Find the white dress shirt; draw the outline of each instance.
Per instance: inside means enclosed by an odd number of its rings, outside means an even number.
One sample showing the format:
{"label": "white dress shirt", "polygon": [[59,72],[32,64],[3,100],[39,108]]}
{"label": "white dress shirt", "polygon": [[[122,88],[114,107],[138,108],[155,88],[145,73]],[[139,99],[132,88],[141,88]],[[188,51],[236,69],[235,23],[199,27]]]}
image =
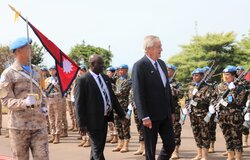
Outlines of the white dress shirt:
{"label": "white dress shirt", "polygon": [[99,76],[103,84],[104,90],[106,91],[109,101],[110,105],[112,106],[111,100],[110,97],[109,91],[103,78],[100,73],[99,75],[98,75],[93,72],[90,70],[89,71],[91,75],[92,75],[95,80],[95,81],[97,84],[102,95],[104,102],[104,113],[105,117],[107,115],[107,111],[108,107],[107,106],[107,102],[103,92],[101,86],[99,82],[98,77]]}

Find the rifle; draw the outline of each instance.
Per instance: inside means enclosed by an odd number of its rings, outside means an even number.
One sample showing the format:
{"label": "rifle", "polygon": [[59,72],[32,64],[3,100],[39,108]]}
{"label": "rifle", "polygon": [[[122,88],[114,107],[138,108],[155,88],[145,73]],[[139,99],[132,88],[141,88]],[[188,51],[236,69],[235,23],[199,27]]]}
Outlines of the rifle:
{"label": "rifle", "polygon": [[197,105],[197,102],[194,101],[194,97],[196,94],[201,88],[204,83],[206,84],[208,80],[212,78],[213,74],[214,74],[218,67],[218,65],[214,68],[216,69],[213,69],[214,65],[214,62],[210,68],[210,70],[206,72],[203,78],[198,85],[194,94],[192,94],[191,100],[186,104],[182,112],[182,114],[181,118],[179,122],[180,124],[184,124],[186,117],[188,113],[191,113],[191,109],[192,105],[195,106]]}
{"label": "rifle", "polygon": [[[212,104],[208,107],[212,109],[207,113],[207,116],[203,119],[208,123],[210,120],[211,117],[215,112],[216,114],[214,121],[217,122],[218,122],[218,118],[220,110],[220,105],[222,105],[226,107],[229,104],[223,99],[226,98],[230,91],[230,89],[227,89],[218,99],[214,101],[214,104],[217,104],[215,105]],[[236,84],[241,81],[242,78],[244,78],[246,74],[250,71],[250,67],[245,71],[244,71],[235,79],[233,83]]]}

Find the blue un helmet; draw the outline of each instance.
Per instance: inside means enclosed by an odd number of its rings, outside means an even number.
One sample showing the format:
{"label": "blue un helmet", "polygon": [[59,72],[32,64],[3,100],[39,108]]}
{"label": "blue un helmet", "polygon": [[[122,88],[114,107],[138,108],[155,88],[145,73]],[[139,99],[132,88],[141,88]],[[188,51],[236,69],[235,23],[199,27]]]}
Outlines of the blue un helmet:
{"label": "blue un helmet", "polygon": [[167,66],[166,64],[167,68],[171,69],[175,71],[177,68],[175,65],[171,64],[167,64]]}
{"label": "blue un helmet", "polygon": [[243,70],[244,71],[245,70],[243,66],[238,66],[237,65],[236,70]]}
{"label": "blue un helmet", "polygon": [[81,65],[79,66],[81,70],[85,70],[86,72],[87,68],[85,65]]}
{"label": "blue un helmet", "polygon": [[49,70],[54,69],[56,69],[56,66],[54,65],[50,67]]}
{"label": "blue un helmet", "polygon": [[108,71],[115,72],[117,70],[113,67],[111,66],[107,68],[106,71]]}
{"label": "blue un helmet", "polygon": [[223,70],[223,73],[233,73],[237,71],[237,68],[235,66],[229,65]]}
{"label": "blue un helmet", "polygon": [[210,67],[206,66],[204,67],[203,68],[204,72],[206,72],[210,70]]}
{"label": "blue un helmet", "polygon": [[14,41],[12,42],[10,46],[10,50],[14,53],[16,49],[21,48],[27,45],[32,43],[32,39],[30,37],[28,41],[27,37],[21,37],[19,38],[18,38]]}
{"label": "blue un helmet", "polygon": [[118,69],[128,69],[128,65],[127,64],[123,64],[119,66]]}
{"label": "blue un helmet", "polygon": [[204,72],[203,68],[197,68],[190,74],[194,75],[192,74],[204,74]]}

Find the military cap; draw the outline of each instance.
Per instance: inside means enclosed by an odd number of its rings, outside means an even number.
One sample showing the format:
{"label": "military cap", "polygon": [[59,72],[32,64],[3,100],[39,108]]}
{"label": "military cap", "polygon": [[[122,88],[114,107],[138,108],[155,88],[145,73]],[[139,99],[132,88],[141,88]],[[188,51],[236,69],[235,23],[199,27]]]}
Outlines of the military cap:
{"label": "military cap", "polygon": [[124,64],[123,64],[119,66],[118,69],[128,69],[128,65]]}
{"label": "military cap", "polygon": [[85,65],[81,65],[79,66],[81,70],[87,70],[87,67]]}
{"label": "military cap", "polygon": [[230,72],[228,73],[235,72],[237,71],[237,68],[235,66],[229,65],[223,70],[223,73],[227,73]]}
{"label": "military cap", "polygon": [[238,66],[237,65],[236,70],[243,70],[244,72],[244,67],[242,66]]}
{"label": "military cap", "polygon": [[192,72],[192,76],[194,74],[204,74],[204,72],[203,68],[197,68]]}
{"label": "military cap", "polygon": [[113,67],[111,66],[107,68],[106,71],[116,72],[114,71],[117,70]]}
{"label": "military cap", "polygon": [[22,37],[15,40],[15,41],[11,43],[10,48],[11,51],[13,52],[17,49],[25,46],[32,43],[32,39],[30,37],[29,40],[25,37]]}
{"label": "military cap", "polygon": [[50,67],[49,70],[54,69],[56,69],[56,66],[54,65]]}
{"label": "military cap", "polygon": [[167,66],[166,64],[167,68],[169,68],[173,70],[176,70],[177,68],[175,65],[171,64],[167,64]]}

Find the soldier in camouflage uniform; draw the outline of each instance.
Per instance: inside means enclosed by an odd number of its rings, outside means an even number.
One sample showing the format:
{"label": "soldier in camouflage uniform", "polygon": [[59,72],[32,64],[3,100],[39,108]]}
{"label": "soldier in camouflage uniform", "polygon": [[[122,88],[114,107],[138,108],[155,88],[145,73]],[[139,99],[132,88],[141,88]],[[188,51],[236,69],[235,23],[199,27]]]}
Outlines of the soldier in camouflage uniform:
{"label": "soldier in camouflage uniform", "polygon": [[65,102],[63,97],[62,96],[58,78],[56,75],[56,68],[57,67],[54,66],[50,67],[49,72],[51,76],[46,79],[45,81],[46,95],[47,97],[48,113],[50,125],[50,132],[52,137],[49,139],[49,143],[51,143],[56,144],[60,142],[60,137],[59,139],[62,129],[62,118],[63,114],[62,111],[64,106],[65,108]]}
{"label": "soldier in camouflage uniform", "polygon": [[[110,137],[106,139],[106,142],[111,143],[116,143],[118,142],[118,138],[117,133],[115,129],[114,124],[113,122],[108,122],[108,128],[110,133]],[[113,91],[115,91],[115,84],[116,80],[115,75],[114,76],[116,70],[115,68],[111,66],[112,67],[109,67],[105,70],[107,71],[106,73],[109,78],[110,78]]]}
{"label": "soldier in camouflage uniform", "polygon": [[[210,144],[209,131],[209,125],[204,120],[208,111],[209,104],[211,99],[212,91],[211,86],[204,82],[201,85],[200,83],[202,79],[204,76],[204,70],[201,68],[197,68],[192,72],[194,84],[190,86],[189,85],[188,95],[188,99],[189,103],[191,106],[190,121],[197,147],[197,156],[192,160],[207,160],[209,144]],[[200,85],[200,88],[196,88],[199,86]]]}
{"label": "soldier in camouflage uniform", "polygon": [[[143,130],[143,126],[142,121],[138,118],[138,114],[135,104],[134,99],[133,92],[132,88],[131,88],[129,96],[129,104],[130,104],[129,106],[131,105],[132,109],[129,107],[127,108],[130,110],[134,109],[133,110],[134,114],[134,120],[136,124],[137,130],[139,134],[139,141],[140,145],[137,150],[138,151],[134,152],[134,155],[141,155],[141,153],[144,157],[145,155],[145,146],[144,141]],[[130,118],[131,114],[131,111],[129,111],[128,110],[127,114]]]}
{"label": "soldier in camouflage uniform", "polygon": [[[127,74],[128,70],[128,65],[124,65],[126,64],[119,66],[119,70],[118,72],[120,77],[118,78],[116,82],[116,86],[115,95],[116,95],[119,102],[124,111],[126,112],[128,111],[129,97],[129,92],[131,88],[131,80],[129,79]],[[130,119],[120,119],[117,114],[114,114],[114,119],[117,132],[118,132],[119,142],[116,148],[112,149],[113,153],[114,152],[120,151],[122,153],[127,152],[129,151],[128,147],[129,139],[131,138],[130,133]]]}
{"label": "soldier in camouflage uniform", "polygon": [[171,158],[174,159],[178,159],[179,157],[179,149],[181,142],[181,135],[182,127],[180,123],[179,124],[181,113],[180,115],[181,107],[179,103],[180,99],[183,98],[184,94],[184,93],[181,88],[183,88],[182,87],[181,83],[180,83],[174,79],[176,72],[176,66],[169,64],[167,65],[168,73],[168,77],[172,93],[173,100],[173,104],[175,107],[175,120],[173,125],[175,136],[175,144],[176,146],[174,151],[172,154]]}
{"label": "soldier in camouflage uniform", "polygon": [[228,156],[228,160],[230,160],[234,159],[234,153],[237,160],[242,160],[242,123],[243,125],[242,107],[246,100],[245,95],[246,97],[246,92],[244,86],[239,84],[234,84],[234,80],[236,75],[236,67],[232,66],[227,66],[223,71],[223,75],[225,79],[225,82],[220,83],[216,89],[216,94],[217,94],[219,98],[228,88],[229,92],[225,98],[223,103],[220,103],[218,115],[219,124],[221,129],[222,129],[223,134],[226,141],[226,145]]}
{"label": "soldier in camouflage uniform", "polygon": [[[40,72],[37,66],[33,66],[30,69],[29,62],[29,52],[32,56],[32,52],[31,39],[28,39],[25,37],[19,38],[12,43],[10,47],[11,51],[15,54],[15,62],[11,66],[4,70],[1,76],[0,87],[0,96],[2,104],[3,105],[8,107],[9,111],[8,127],[9,131],[11,148],[13,155],[13,160],[29,160],[29,148],[32,153],[33,159],[38,160],[49,160],[48,149],[47,131],[46,124],[46,119],[44,113],[46,110],[46,102],[43,96],[42,96],[39,84],[40,82]],[[31,74],[33,86],[31,91],[30,73]]]}
{"label": "soldier in camouflage uniform", "polygon": [[62,109],[61,113],[62,111],[62,123],[61,121],[62,127],[60,137],[68,137],[68,125],[67,118],[66,114],[67,110],[66,97],[63,97],[63,104],[61,109]]}
{"label": "soldier in camouflage uniform", "polygon": [[[248,142],[249,128],[247,128],[247,127],[243,125],[242,133],[243,135],[242,139],[243,141],[243,147],[248,147]],[[237,69],[237,73],[236,73],[238,77],[243,71],[244,73],[244,68],[241,66],[239,66],[235,69]],[[241,81],[242,86],[243,85],[247,88],[249,85],[250,87],[250,82],[249,82],[244,79]],[[243,106],[243,110],[244,108],[246,106]]]}

